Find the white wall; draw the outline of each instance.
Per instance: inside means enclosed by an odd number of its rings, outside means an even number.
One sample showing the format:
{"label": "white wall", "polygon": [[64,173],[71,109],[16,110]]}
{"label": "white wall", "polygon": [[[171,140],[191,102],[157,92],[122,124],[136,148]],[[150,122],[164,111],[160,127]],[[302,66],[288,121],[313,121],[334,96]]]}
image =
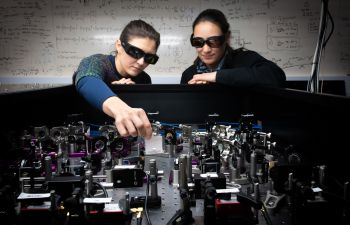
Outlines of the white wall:
{"label": "white wall", "polygon": [[[100,53],[109,54],[113,49],[115,40],[119,37],[121,30],[128,21],[141,18],[150,23],[161,33],[161,45],[158,52],[160,59],[156,65],[150,65],[146,70],[152,77],[153,83],[179,83],[181,74],[184,69],[191,65],[195,57],[195,51],[190,45],[189,40],[192,22],[201,10],[208,8],[217,8],[222,10],[226,15],[230,23],[232,35],[231,43],[234,48],[243,46],[258,52],[267,58],[275,62],[285,70],[288,79],[308,79],[311,69],[311,64],[317,40],[321,6],[321,0],[163,0],[2,0],[0,11],[0,85],[25,84],[45,85],[49,84],[54,85],[71,83],[71,76],[82,58],[91,54]],[[350,72],[350,0],[333,0],[329,2],[331,13],[335,22],[335,30],[328,44],[322,61],[320,79],[345,79]]]}

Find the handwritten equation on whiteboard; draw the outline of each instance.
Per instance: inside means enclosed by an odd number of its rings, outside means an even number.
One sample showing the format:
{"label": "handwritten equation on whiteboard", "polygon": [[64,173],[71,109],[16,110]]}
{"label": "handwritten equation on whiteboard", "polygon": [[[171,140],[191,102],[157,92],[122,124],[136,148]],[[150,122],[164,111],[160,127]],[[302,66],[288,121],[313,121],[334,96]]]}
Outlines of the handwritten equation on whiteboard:
{"label": "handwritten equation on whiteboard", "polygon": [[[192,24],[198,13],[207,8],[217,8],[223,11],[229,21],[231,29],[231,36],[230,43],[234,48],[243,47],[256,51],[281,66],[286,72],[288,76],[309,74],[317,39],[321,6],[319,2],[310,0],[300,1],[262,0],[249,1],[245,0],[197,0],[191,1],[177,0],[17,0],[3,0],[0,9],[0,76],[22,77],[51,76],[71,76],[82,58],[95,53],[110,54],[114,51],[114,44],[124,26],[131,20],[142,19],[152,24],[161,33],[161,44],[158,51],[159,61],[155,66],[149,66],[146,71],[152,76],[180,76],[185,69],[192,64],[196,56],[196,50],[190,46],[189,40],[192,30]],[[348,13],[350,6],[347,0],[335,0],[330,4],[337,27],[341,28],[334,33],[327,47],[327,54],[324,58],[323,68],[330,74],[343,74],[350,73],[350,32],[350,17]],[[340,4],[344,7],[334,7]]]}

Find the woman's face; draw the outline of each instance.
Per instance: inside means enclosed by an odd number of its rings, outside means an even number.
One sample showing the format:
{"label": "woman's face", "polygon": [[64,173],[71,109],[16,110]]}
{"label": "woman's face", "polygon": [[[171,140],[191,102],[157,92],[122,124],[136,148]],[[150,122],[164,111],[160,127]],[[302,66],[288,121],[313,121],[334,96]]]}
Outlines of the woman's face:
{"label": "woman's face", "polygon": [[[137,59],[128,54],[123,46],[120,40],[117,40],[116,45],[117,52],[116,63],[116,67],[119,73],[124,77],[134,77],[140,74],[149,64],[144,61],[144,57]],[[136,47],[141,50],[145,53],[154,54],[156,54],[156,41],[148,38],[138,37],[132,37],[128,42],[129,46]]]}
{"label": "woman's face", "polygon": [[[224,54],[227,41],[225,36],[225,41],[223,45],[221,47],[217,48],[213,48],[209,46],[207,45],[209,44],[204,44],[204,46],[196,49],[198,56],[207,67],[212,68],[216,68]],[[221,30],[219,26],[211,22],[207,21],[202,21],[204,22],[199,22],[195,27],[193,33],[193,37],[196,38],[202,38],[206,40],[210,37],[216,36],[220,36],[224,35]]]}

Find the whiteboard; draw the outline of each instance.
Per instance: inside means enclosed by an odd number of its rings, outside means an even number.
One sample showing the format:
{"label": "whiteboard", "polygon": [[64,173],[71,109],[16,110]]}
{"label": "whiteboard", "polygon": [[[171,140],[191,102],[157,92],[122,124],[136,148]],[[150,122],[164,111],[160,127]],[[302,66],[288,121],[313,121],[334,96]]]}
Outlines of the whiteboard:
{"label": "whiteboard", "polygon": [[[0,84],[9,83],[19,84],[36,82],[41,83],[70,83],[72,75],[82,58],[96,53],[109,54],[114,50],[114,44],[124,26],[131,20],[142,19],[154,26],[161,33],[161,44],[158,51],[160,58],[156,65],[150,65],[145,71],[151,75],[152,80],[165,81],[159,83],[178,83],[183,71],[191,65],[196,55],[195,49],[190,46],[189,40],[192,30],[192,22],[201,11],[207,8],[216,8],[222,10],[227,17],[231,26],[231,44],[234,48],[243,47],[256,51],[265,57],[277,63],[286,72],[287,78],[309,76],[311,69],[312,58],[315,50],[317,40],[321,6],[321,0],[167,0],[1,0],[0,13]],[[325,54],[321,63],[321,75],[330,76],[344,76],[350,72],[350,0],[332,0],[329,4],[331,12],[335,22],[335,30],[326,48]]]}

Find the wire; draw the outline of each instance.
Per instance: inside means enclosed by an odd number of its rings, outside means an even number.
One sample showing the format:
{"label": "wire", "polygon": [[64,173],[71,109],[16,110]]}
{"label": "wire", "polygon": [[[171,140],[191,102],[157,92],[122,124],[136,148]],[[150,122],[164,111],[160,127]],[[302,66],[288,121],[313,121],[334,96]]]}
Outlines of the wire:
{"label": "wire", "polygon": [[[319,35],[318,40],[315,51],[313,59],[311,75],[310,80],[309,79],[307,90],[311,92],[313,92],[317,91],[317,79],[319,60],[319,56],[321,51],[321,47],[319,46],[323,46],[320,43],[322,40],[325,23],[324,9],[325,7],[324,1],[322,0],[321,17],[319,27]],[[316,79],[316,83],[315,85],[315,81]]]}
{"label": "wire", "polygon": [[146,173],[147,180],[146,193],[145,198],[145,202],[144,209],[147,221],[148,224],[151,225],[152,225],[152,224],[149,217],[148,213],[148,209],[147,205],[148,203],[149,187],[150,181],[150,177],[148,173]]}
{"label": "wire", "polygon": [[267,224],[268,225],[273,225],[273,223],[266,208],[264,204],[262,204],[262,208],[260,210],[261,213],[265,219],[265,220]]}
{"label": "wire", "polygon": [[334,21],[329,11],[330,10],[327,10],[327,14],[329,19],[330,19],[331,23],[331,30],[327,38],[326,39],[324,45],[323,43],[323,48],[325,47],[328,42],[334,31]]}
{"label": "wire", "polygon": [[105,197],[108,197],[108,193],[105,188],[104,186],[97,182],[93,182],[93,184],[99,186],[102,190],[104,193]]}
{"label": "wire", "polygon": [[320,57],[322,53],[322,49],[324,38],[324,32],[326,28],[326,15],[325,11],[327,11],[327,0],[322,0],[321,15],[320,23],[319,28],[319,36],[314,55],[312,66],[311,77],[308,83],[308,88],[307,86],[308,91],[313,92],[318,92],[318,81],[319,67]]}
{"label": "wire", "polygon": [[[307,85],[307,90],[311,92],[319,92],[319,78],[320,64],[322,53],[324,50],[328,42],[334,31],[334,21],[329,11],[328,6],[328,0],[322,0],[321,16],[320,23],[320,27],[319,36],[312,64],[312,69],[310,78]],[[332,22],[331,23],[331,29],[327,37],[326,38],[326,33],[328,21]]]}

